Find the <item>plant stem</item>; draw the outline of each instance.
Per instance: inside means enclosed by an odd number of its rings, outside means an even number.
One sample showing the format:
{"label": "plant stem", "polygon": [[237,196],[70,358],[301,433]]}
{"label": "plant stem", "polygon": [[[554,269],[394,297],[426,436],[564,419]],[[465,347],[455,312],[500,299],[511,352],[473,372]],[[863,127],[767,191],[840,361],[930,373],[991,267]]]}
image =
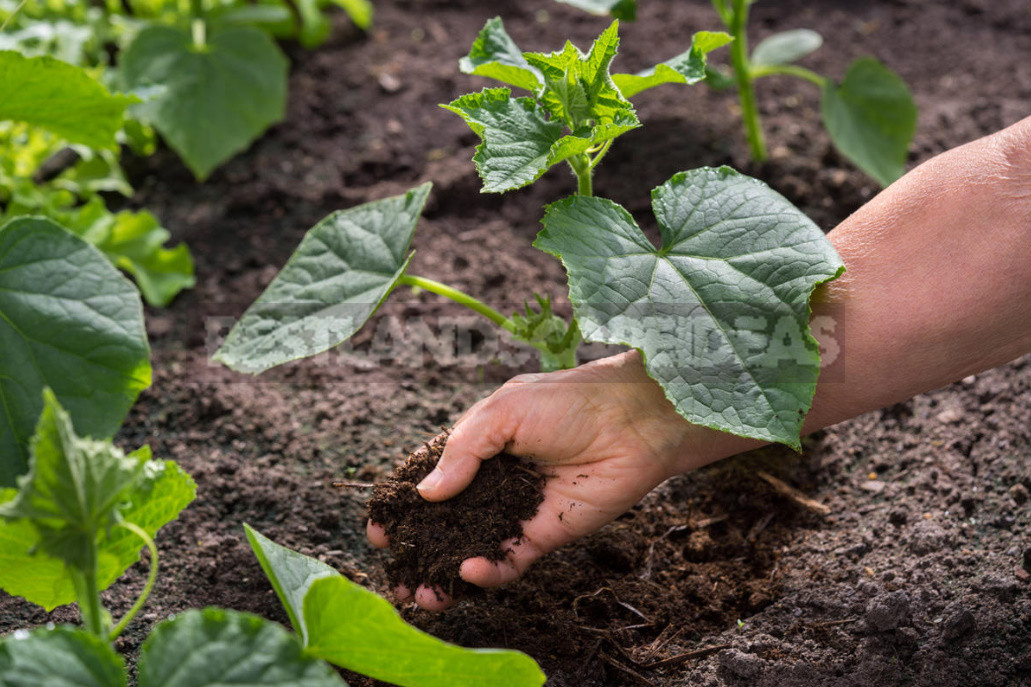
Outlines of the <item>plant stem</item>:
{"label": "plant stem", "polygon": [[152,590],[156,581],[159,564],[158,550],[153,540],[146,531],[133,523],[123,522],[117,526],[125,528],[137,535],[146,545],[150,553],[150,569],[146,583],[139,597],[129,610],[111,631],[107,641],[112,642],[123,632],[125,628],[143,606]]}
{"label": "plant stem", "polygon": [[8,25],[26,4],[27,4],[28,0],[22,0],[19,4],[8,16],[3,22],[0,26],[0,32],[4,31]]}
{"label": "plant stem", "polygon": [[191,0],[191,27],[193,43],[193,47],[199,50],[203,50],[207,46],[206,35],[206,25],[204,15],[203,0]]}
{"label": "plant stem", "polygon": [[757,163],[766,160],[767,154],[754,92],[754,79],[748,55],[748,48],[746,32],[749,6],[749,0],[733,0],[733,11],[728,28],[734,39],[731,45],[731,57],[739,92],[743,119],[752,157]]}
{"label": "plant stem", "polygon": [[69,569],[75,589],[84,627],[89,633],[106,640],[104,616],[97,580],[97,551],[95,541],[91,540],[87,546],[84,569],[79,570]]}
{"label": "plant stem", "polygon": [[477,299],[447,285],[430,279],[409,274],[405,274],[400,278],[399,283],[418,288],[443,296],[464,306],[484,316],[502,328],[511,333],[515,331],[514,325],[510,319]]}
{"label": "plant stem", "polygon": [[615,139],[610,139],[605,142],[595,156],[591,159],[590,166],[591,172],[597,166],[608,151]]}
{"label": "plant stem", "polygon": [[806,68],[796,65],[762,65],[751,69],[752,80],[776,74],[792,76],[808,81],[822,88],[827,83],[828,79]]}
{"label": "plant stem", "polygon": [[593,196],[592,171],[592,167],[591,160],[587,154],[580,154],[573,157],[569,158],[568,162],[578,180],[578,195],[589,196]]}

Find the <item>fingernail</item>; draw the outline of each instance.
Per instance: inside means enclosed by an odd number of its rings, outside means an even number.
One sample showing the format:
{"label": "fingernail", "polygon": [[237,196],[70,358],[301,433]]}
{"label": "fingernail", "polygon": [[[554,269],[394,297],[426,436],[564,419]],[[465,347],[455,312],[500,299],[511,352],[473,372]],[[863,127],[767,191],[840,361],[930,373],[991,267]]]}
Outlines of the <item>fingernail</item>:
{"label": "fingernail", "polygon": [[423,479],[417,486],[417,488],[420,492],[431,491],[440,483],[443,477],[442,471],[438,468],[434,468],[434,470]]}

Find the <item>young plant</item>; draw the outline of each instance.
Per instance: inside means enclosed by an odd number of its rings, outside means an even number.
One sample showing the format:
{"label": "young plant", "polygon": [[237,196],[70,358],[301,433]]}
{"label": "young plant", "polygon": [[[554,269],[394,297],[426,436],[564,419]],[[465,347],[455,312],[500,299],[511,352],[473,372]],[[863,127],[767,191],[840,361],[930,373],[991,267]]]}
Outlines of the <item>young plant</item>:
{"label": "young plant", "polygon": [[[61,604],[78,603],[84,627],[60,626],[18,631],[0,640],[0,685],[88,685],[92,687],[125,687],[128,678],[124,660],[111,647],[143,605],[157,578],[160,557],[153,539],[160,528],[177,517],[196,495],[194,481],[173,462],[152,460],[147,446],[128,455],[107,442],[78,437],[54,394],[44,391],[44,408],[32,442],[32,462],[18,489],[0,490],[0,588],[50,610]],[[144,643],[136,666],[138,687],[216,687],[220,685],[347,687],[328,662],[406,687],[441,687],[459,682],[484,687],[539,687],[546,679],[534,661],[520,652],[464,649],[433,638],[404,623],[387,601],[347,580],[329,566],[277,545],[248,527],[245,532],[300,636],[258,616],[215,608],[188,611],[159,624]],[[119,621],[113,622],[99,595],[137,561],[143,545],[150,552],[149,576],[139,598]]]}
{"label": "young plant", "polygon": [[834,144],[843,155],[883,186],[889,185],[904,174],[907,153],[916,128],[917,109],[907,85],[900,77],[874,58],[860,58],[853,62],[840,83],[793,63],[820,48],[823,40],[818,33],[803,28],[775,34],[765,39],[749,55],[747,37],[747,25],[750,6],[756,0],[712,0],[715,9],[734,39],[730,50],[734,81],[728,83],[717,74],[711,73],[710,83],[717,86],[736,85],[738,92],[746,134],[753,159],[762,162],[767,154],[753,83],[758,79],[773,75],[793,76],[816,85],[821,91],[821,112],[824,124]]}
{"label": "young plant", "polygon": [[490,89],[454,100],[447,108],[462,115],[483,140],[474,158],[486,191],[503,191],[529,184],[555,163],[566,161],[578,179],[579,194],[548,206],[535,246],[561,259],[567,270],[575,319],[566,325],[552,315],[547,300],[537,296],[542,310],[509,318],[452,287],[409,274],[411,237],[430,189],[428,183],[403,195],[332,214],[310,231],[285,267],[231,331],[213,358],[236,370],[257,373],[283,363],[326,351],[353,336],[399,284],[424,288],[472,308],[541,352],[542,369],[572,366],[580,340],[627,345],[642,351],[648,373],[659,383],[678,412],[694,424],[800,448],[799,435],[819,374],[818,345],[809,330],[809,297],[815,286],[838,276],[845,268],[822,232],[795,207],[764,184],[727,168],[703,168],[678,174],[651,193],[663,245],[654,247],[627,211],[612,201],[592,197],[591,173],[615,137],[641,124],[624,95],[667,82],[691,83],[705,78],[705,53],[728,39],[722,34],[696,34],[688,52],[641,74],[608,74],[618,41],[614,23],[585,55],[569,43],[562,51],[548,55],[519,52],[496,18],[488,23],[461,64],[463,71],[498,79],[533,92],[533,97],[512,98],[509,89]]}

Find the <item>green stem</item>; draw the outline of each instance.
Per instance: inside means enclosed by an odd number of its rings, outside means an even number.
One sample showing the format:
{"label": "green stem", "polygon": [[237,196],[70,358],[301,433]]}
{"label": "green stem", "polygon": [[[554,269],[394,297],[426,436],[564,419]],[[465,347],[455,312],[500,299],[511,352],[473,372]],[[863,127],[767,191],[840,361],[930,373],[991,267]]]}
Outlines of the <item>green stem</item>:
{"label": "green stem", "polygon": [[191,27],[193,47],[200,50],[206,48],[207,43],[205,14],[203,6],[203,0],[191,0]]}
{"label": "green stem", "polygon": [[104,615],[97,579],[97,551],[95,542],[91,538],[85,553],[85,564],[82,570],[69,570],[75,589],[84,627],[91,634],[100,638],[106,638]]}
{"label": "green stem", "polygon": [[592,173],[592,167],[591,160],[587,154],[580,154],[573,157],[569,158],[568,162],[578,180],[578,195],[587,196],[593,196]]}
{"label": "green stem", "polygon": [[118,525],[134,533],[144,542],[150,553],[150,570],[144,588],[134,604],[112,630],[108,637],[108,641],[112,642],[120,635],[131,620],[135,617],[146,601],[150,594],[156,581],[159,564],[158,550],[153,540],[145,530],[132,523],[123,522]]}
{"label": "green stem", "polygon": [[0,32],[4,31],[8,25],[26,4],[27,4],[28,0],[22,0],[19,4],[7,17],[0,26]]}
{"label": "green stem", "polygon": [[796,65],[762,65],[751,69],[752,80],[772,75],[786,75],[796,77],[810,82],[822,88],[827,83],[828,79],[806,68]]}
{"label": "green stem", "polygon": [[752,157],[759,163],[766,159],[767,153],[755,97],[753,76],[748,55],[748,48],[746,31],[749,6],[749,0],[733,0],[733,11],[728,28],[734,39],[731,45],[731,59],[738,86],[743,119]]}
{"label": "green stem", "polygon": [[595,156],[591,160],[590,165],[590,169],[593,173],[594,168],[597,166],[608,151],[615,139],[610,139],[605,142]]}
{"label": "green stem", "polygon": [[443,296],[468,308],[484,316],[510,333],[514,333],[515,329],[514,325],[510,319],[477,299],[447,285],[430,279],[409,274],[405,274],[400,278],[399,283],[418,288]]}

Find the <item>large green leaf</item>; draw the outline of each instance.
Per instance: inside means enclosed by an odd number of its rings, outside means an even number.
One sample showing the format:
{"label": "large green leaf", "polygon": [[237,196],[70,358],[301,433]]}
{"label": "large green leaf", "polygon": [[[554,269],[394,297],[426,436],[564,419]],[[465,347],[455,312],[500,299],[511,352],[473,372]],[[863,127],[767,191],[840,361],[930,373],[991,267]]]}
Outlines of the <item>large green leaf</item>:
{"label": "large green leaf", "polygon": [[731,42],[733,38],[727,33],[703,31],[693,34],[691,45],[686,51],[662,63],[636,74],[612,74],[612,80],[625,97],[629,98],[643,91],[665,83],[694,84],[706,78],[706,54]]}
{"label": "large green leaf", "polygon": [[558,2],[576,7],[592,14],[603,16],[610,16],[615,19],[630,21],[636,21],[636,0],[557,0]]}
{"label": "large green leaf", "polygon": [[820,48],[823,42],[822,36],[817,32],[807,29],[794,29],[773,34],[759,43],[753,51],[750,60],[753,66],[778,65],[787,64],[800,59]]}
{"label": "large green leaf", "polygon": [[815,286],[837,276],[845,268],[822,232],[788,201],[762,183],[725,167],[680,173],[653,191],[653,206],[663,242],[656,250],[626,210],[609,200],[577,196],[549,205],[535,246],[562,259],[569,275],[570,297],[585,340],[633,346],[644,354],[647,372],[660,383],[678,412],[693,423],[743,436],[779,442],[798,448],[801,423],[810,405],[819,372],[818,348],[808,329],[810,295]]}
{"label": "large green leaf", "polygon": [[133,97],[111,93],[82,69],[48,56],[26,57],[12,51],[0,51],[0,120],[14,120],[42,127],[69,141],[97,148],[114,145],[116,132],[120,129],[126,106],[138,100]]}
{"label": "large green leaf", "polygon": [[493,649],[467,649],[444,642],[407,624],[386,600],[339,575],[313,580],[304,599],[304,618],[308,633],[307,652],[341,667],[387,682],[405,687],[538,687],[544,683],[545,675],[530,657],[518,651]]}
{"label": "large green leaf", "polygon": [[[76,598],[74,586],[63,562],[38,550],[39,534],[29,519],[0,520],[0,587],[12,595],[19,596],[50,611],[58,606],[74,602]],[[154,538],[161,527],[170,522],[193,500],[196,489],[193,480],[172,461],[150,461],[145,464],[141,480],[127,493],[127,501],[121,508],[120,521],[136,524]],[[102,533],[98,547],[98,586],[102,591],[115,582],[132,565],[138,561],[142,542],[136,535],[124,528],[113,528]],[[16,498],[16,489],[0,490],[0,507]],[[149,458],[149,449],[143,448],[141,455]]]}
{"label": "large green leaf", "polygon": [[314,581],[321,578],[340,575],[337,571],[321,561],[301,554],[277,544],[245,524],[246,536],[262,568],[287,612],[294,630],[301,638],[303,644],[308,645],[308,634],[303,613],[303,602],[309,588]]}
{"label": "large green leaf", "polygon": [[908,149],[914,135],[918,113],[909,88],[899,76],[877,60],[870,58],[862,58],[852,63],[843,81],[839,84],[828,81],[822,93],[822,114],[825,125],[836,147],[862,170],[886,187],[904,174]]}
{"label": "large green leaf", "polygon": [[265,685],[279,687],[346,687],[345,683],[330,666],[305,652],[297,638],[278,625],[251,614],[210,608],[202,610],[190,610],[160,624],[146,640],[139,659],[139,687],[259,687]]}
{"label": "large green leaf", "polygon": [[19,631],[0,640],[0,687],[125,687],[127,680],[124,661],[107,642],[84,631],[65,626],[49,630],[36,630],[30,633]]}
{"label": "large green leaf", "polygon": [[352,336],[376,310],[402,277],[411,257],[409,250],[415,227],[432,185],[427,183],[402,195],[368,203],[329,215],[309,231],[284,268],[232,329],[213,359],[239,371],[257,373],[278,365],[329,350]]}
{"label": "large green leaf", "polygon": [[0,371],[0,486],[13,485],[15,477],[27,469],[28,443],[42,408],[42,388],[51,387],[63,407],[69,411],[79,434],[97,437],[112,436],[139,393],[151,383],[151,368],[139,293],[98,250],[61,227],[43,218],[16,218],[0,229]]}
{"label": "large green leaf", "polygon": [[460,69],[464,73],[477,75],[495,79],[519,88],[535,92],[544,84],[539,71],[529,65],[522,52],[506,32],[500,17],[494,17],[488,21],[478,35],[472,46],[468,55],[460,60]]}
{"label": "large green leaf", "polygon": [[288,62],[280,50],[266,33],[250,27],[235,27],[214,31],[205,46],[196,46],[188,32],[167,26],[149,26],[141,31],[121,56],[121,73],[126,88],[133,89],[149,86],[163,87],[159,94],[134,108],[136,115],[151,122],[173,149],[177,151],[198,178],[203,179],[216,167],[247,147],[269,127],[284,118]]}

